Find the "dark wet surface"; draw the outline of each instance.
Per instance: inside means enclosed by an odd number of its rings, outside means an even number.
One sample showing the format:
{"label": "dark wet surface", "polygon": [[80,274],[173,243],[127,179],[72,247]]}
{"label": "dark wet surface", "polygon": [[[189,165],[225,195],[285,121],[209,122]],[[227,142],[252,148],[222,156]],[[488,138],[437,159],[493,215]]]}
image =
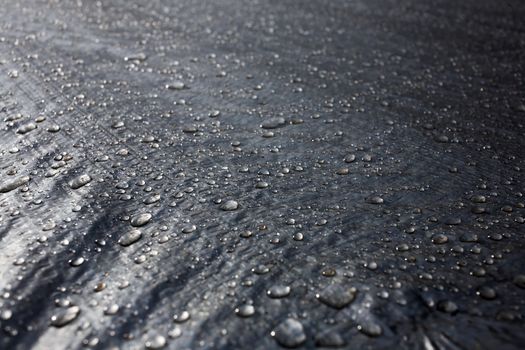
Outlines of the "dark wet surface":
{"label": "dark wet surface", "polygon": [[389,349],[518,349],[524,347],[525,275],[524,123],[525,119],[525,6],[519,1],[341,1],[135,1],[4,1],[0,1],[0,114],[4,124],[0,133],[0,349],[154,348],[187,349],[277,348],[281,346]]}

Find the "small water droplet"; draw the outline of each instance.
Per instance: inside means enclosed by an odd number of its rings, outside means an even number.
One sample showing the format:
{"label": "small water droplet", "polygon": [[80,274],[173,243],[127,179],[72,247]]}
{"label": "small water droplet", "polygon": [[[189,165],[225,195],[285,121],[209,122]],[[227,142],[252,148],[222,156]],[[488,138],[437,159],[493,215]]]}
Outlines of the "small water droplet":
{"label": "small water droplet", "polygon": [[145,342],[145,346],[147,349],[151,349],[155,350],[157,349],[161,349],[165,347],[167,342],[166,341],[165,337],[161,335],[156,335],[149,339]]}
{"label": "small water droplet", "polygon": [[355,298],[356,293],[356,289],[347,287],[337,284],[332,284],[323,289],[316,297],[323,303],[329,306],[337,309],[341,309],[350,304]]}
{"label": "small water droplet", "polygon": [[71,306],[64,310],[62,310],[56,314],[51,317],[51,325],[55,327],[62,327],[70,323],[77,318],[80,312],[80,308],[77,306]]}
{"label": "small water droplet", "polygon": [[289,295],[292,289],[288,286],[282,285],[274,285],[267,290],[267,295],[271,298],[281,298],[285,297]]}
{"label": "small water droplet", "polygon": [[83,174],[72,180],[69,184],[72,189],[78,189],[84,186],[93,180],[91,178],[88,174]]}
{"label": "small water droplet", "polygon": [[140,227],[145,225],[149,223],[152,218],[152,215],[149,213],[140,213],[142,214],[138,214],[132,217],[130,222],[131,226],[136,227]]}
{"label": "small water droplet", "polygon": [[142,234],[140,230],[131,230],[119,238],[118,243],[122,246],[128,246],[138,241],[142,236]]}
{"label": "small water droplet", "polygon": [[233,211],[238,209],[239,207],[239,205],[237,201],[233,200],[227,200],[227,201],[223,203],[220,207],[221,210],[226,211]]}
{"label": "small water droplet", "polygon": [[255,313],[255,309],[253,305],[248,304],[244,304],[235,309],[236,316],[237,315],[241,317],[250,317],[254,315]]}
{"label": "small water droplet", "polygon": [[293,318],[287,318],[277,326],[271,334],[276,340],[279,344],[286,347],[293,348],[297,347],[303,344],[306,340],[306,335],[303,326],[301,322]]}

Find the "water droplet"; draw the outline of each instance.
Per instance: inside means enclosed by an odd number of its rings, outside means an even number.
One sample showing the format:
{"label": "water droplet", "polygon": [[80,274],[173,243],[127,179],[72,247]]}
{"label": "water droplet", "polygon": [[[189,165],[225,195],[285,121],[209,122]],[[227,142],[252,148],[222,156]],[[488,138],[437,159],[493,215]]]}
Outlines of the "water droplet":
{"label": "water droplet", "polygon": [[144,204],[148,205],[153,204],[161,200],[161,195],[159,194],[154,194],[144,200]]}
{"label": "water droplet", "polygon": [[237,210],[239,206],[238,202],[237,202],[233,200],[227,200],[227,201],[223,203],[220,207],[221,210],[226,211],[232,211]]}
{"label": "water droplet", "polygon": [[453,301],[447,300],[443,300],[438,302],[437,307],[438,310],[447,313],[452,314],[458,311],[458,307]]}
{"label": "water droplet", "polygon": [[133,216],[130,222],[131,226],[136,227],[140,227],[145,225],[151,221],[152,215],[149,213],[143,213]]}
{"label": "water droplet", "polygon": [[8,309],[4,309],[6,310],[2,310],[2,312],[0,312],[0,319],[7,321],[8,320],[12,317],[12,311]]}
{"label": "water droplet", "polygon": [[106,287],[106,284],[104,282],[100,282],[96,284],[94,288],[94,292],[99,292],[103,291]]}
{"label": "water droplet", "polygon": [[304,237],[303,233],[299,232],[298,232],[293,235],[293,239],[296,241],[301,241],[305,238]]}
{"label": "water droplet", "polygon": [[383,204],[384,202],[383,198],[382,198],[378,196],[372,196],[368,198],[367,202],[370,204]]}
{"label": "water droplet", "polygon": [[267,290],[267,295],[272,298],[281,298],[285,297],[289,295],[292,289],[288,286],[282,285],[274,285]]}
{"label": "water droplet", "polygon": [[355,154],[350,154],[346,156],[344,160],[346,163],[350,163],[354,162],[356,158]]}
{"label": "water droplet", "polygon": [[358,325],[358,330],[362,333],[367,335],[371,337],[376,337],[381,335],[382,333],[382,327],[378,324],[370,320],[368,320]]}
{"label": "water droplet", "polygon": [[56,314],[51,317],[51,325],[55,327],[62,327],[70,323],[77,318],[80,312],[80,308],[77,306],[71,306],[64,310],[62,310]]}
{"label": "water droplet", "polygon": [[304,331],[304,328],[301,322],[293,318],[287,318],[277,326],[271,334],[276,340],[279,344],[286,347],[293,348],[297,347],[303,344],[306,340],[306,335]]}
{"label": "water droplet", "polygon": [[118,304],[112,304],[109,306],[104,308],[104,312],[103,310],[104,315],[108,315],[109,316],[117,314],[120,308]]}
{"label": "water droplet", "polygon": [[269,186],[267,182],[261,181],[257,182],[257,183],[255,187],[259,189],[263,189],[268,187]]}
{"label": "water droplet", "polygon": [[209,117],[214,118],[218,117],[220,115],[220,111],[218,110],[215,110],[211,111],[208,115]]}
{"label": "water droplet", "polygon": [[196,225],[191,224],[187,224],[189,225],[184,226],[182,230],[183,233],[188,234],[194,232],[196,229]]}
{"label": "water droplet", "polygon": [[442,234],[437,234],[432,237],[432,243],[437,244],[444,244],[448,242],[448,238],[446,235]]}
{"label": "water droplet", "polygon": [[119,238],[118,243],[122,246],[128,246],[138,241],[142,236],[142,234],[140,230],[131,230]]}
{"label": "water droplet", "polygon": [[30,132],[31,131],[36,129],[37,127],[38,126],[34,123],[29,123],[22,126],[21,126],[17,129],[17,133],[22,135]]}
{"label": "water droplet", "polygon": [[264,121],[261,125],[262,128],[265,129],[274,129],[279,127],[285,125],[286,120],[282,117],[274,117],[276,118],[271,118],[267,120]]}
{"label": "water droplet", "polygon": [[28,176],[23,176],[9,181],[2,183],[4,184],[0,184],[0,193],[6,193],[11,191],[26,184],[30,181],[30,177]]}
{"label": "water droplet", "polygon": [[236,316],[237,315],[241,317],[250,317],[254,315],[255,313],[255,309],[253,305],[248,304],[244,304],[235,309]]}
{"label": "water droplet", "polygon": [[124,57],[124,60],[127,61],[144,61],[147,59],[147,55],[144,53],[141,52],[132,54],[129,55]]}
{"label": "water droplet", "polygon": [[497,295],[496,291],[492,288],[488,286],[483,286],[475,293],[478,295],[482,298],[488,300],[492,300],[496,298],[498,296]]}
{"label": "water droplet", "polygon": [[72,180],[69,184],[72,189],[78,189],[84,186],[93,180],[91,178],[90,176],[86,174],[83,174]]}
{"label": "water droplet", "polygon": [[337,284],[333,284],[326,287],[318,294],[316,296],[321,302],[329,306],[337,309],[341,309],[350,304],[355,298],[356,293],[356,289],[347,287]]}
{"label": "water droplet", "polygon": [[173,329],[168,332],[168,336],[173,339],[180,337],[182,334],[182,330],[179,326],[175,326]]}
{"label": "water droplet", "polygon": [[346,345],[346,343],[342,336],[338,332],[330,330],[322,332],[316,336],[315,341],[316,346],[319,347],[333,348],[342,347]]}
{"label": "water droplet", "polygon": [[174,322],[179,323],[183,323],[189,320],[191,316],[189,312],[185,310],[178,314],[174,315],[173,318]]}
{"label": "water droplet", "polygon": [[240,237],[245,238],[249,238],[253,236],[253,232],[248,230],[247,231],[243,231],[240,235]]}
{"label": "water droplet", "polygon": [[476,195],[472,197],[471,200],[474,203],[486,203],[486,197],[482,195]]}
{"label": "water droplet", "polygon": [[74,259],[69,261],[69,264],[73,267],[77,267],[81,265],[85,262],[85,259],[82,257],[78,257]]}
{"label": "water droplet", "polygon": [[175,81],[171,83],[166,85],[166,89],[173,90],[182,90],[186,88],[186,86],[184,82],[180,81]]}
{"label": "water droplet", "polygon": [[148,349],[152,349],[154,350],[164,348],[166,345],[166,340],[164,336],[160,335],[156,335],[146,341],[144,346]]}
{"label": "water droplet", "polygon": [[348,175],[350,171],[349,168],[341,168],[337,170],[336,174],[339,175]]}

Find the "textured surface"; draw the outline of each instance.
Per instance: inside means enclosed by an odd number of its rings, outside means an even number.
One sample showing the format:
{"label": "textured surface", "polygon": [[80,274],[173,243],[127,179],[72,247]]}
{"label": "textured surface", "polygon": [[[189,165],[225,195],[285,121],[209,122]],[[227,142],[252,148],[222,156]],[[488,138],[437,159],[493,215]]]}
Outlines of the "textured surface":
{"label": "textured surface", "polygon": [[280,346],[370,348],[465,349],[522,348],[525,343],[523,320],[525,296],[524,222],[525,8],[521,1],[451,0],[260,1],[208,0],[146,1],[0,0],[0,166],[0,349],[145,348],[272,348]]}

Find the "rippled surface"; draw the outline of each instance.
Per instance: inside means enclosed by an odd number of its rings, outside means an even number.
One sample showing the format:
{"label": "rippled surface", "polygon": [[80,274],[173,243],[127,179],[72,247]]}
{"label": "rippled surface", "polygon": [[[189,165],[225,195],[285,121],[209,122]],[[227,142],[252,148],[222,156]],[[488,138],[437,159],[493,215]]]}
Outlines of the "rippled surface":
{"label": "rippled surface", "polygon": [[525,284],[524,124],[525,118],[524,54],[525,8],[519,1],[360,1],[189,1],[80,1],[2,0],[0,30],[0,168],[0,347],[7,349],[146,348],[209,349],[301,347],[453,349],[521,348],[525,342],[523,327]]}

